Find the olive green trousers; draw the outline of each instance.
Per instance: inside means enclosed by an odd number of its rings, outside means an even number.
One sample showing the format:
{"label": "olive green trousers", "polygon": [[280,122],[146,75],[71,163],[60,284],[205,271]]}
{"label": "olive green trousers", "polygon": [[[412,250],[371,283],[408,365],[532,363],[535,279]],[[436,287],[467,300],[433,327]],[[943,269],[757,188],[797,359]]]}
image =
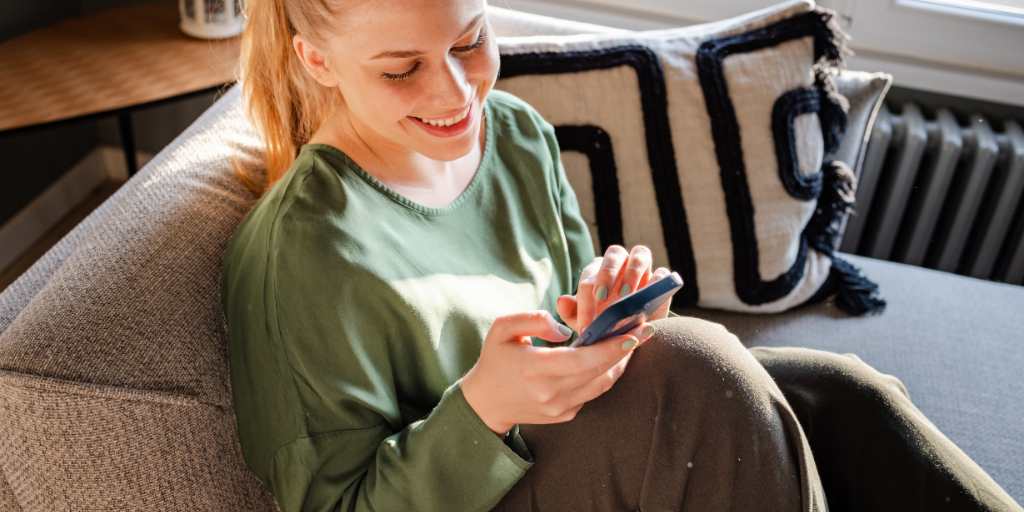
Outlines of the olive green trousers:
{"label": "olive green trousers", "polygon": [[855,356],[799,347],[746,347],[722,325],[690,316],[656,320],[657,334],[635,351],[623,375],[609,391],[585,405],[570,423],[519,426],[536,463],[493,509],[497,511],[864,511],[1024,511],[987,473],[948,439],[912,403],[906,388],[897,377],[879,372]]}

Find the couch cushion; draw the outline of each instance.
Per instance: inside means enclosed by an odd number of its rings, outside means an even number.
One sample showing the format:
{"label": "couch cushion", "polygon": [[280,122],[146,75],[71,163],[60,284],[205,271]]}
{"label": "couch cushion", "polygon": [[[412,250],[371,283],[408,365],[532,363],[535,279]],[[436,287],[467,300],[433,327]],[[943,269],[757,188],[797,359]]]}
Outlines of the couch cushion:
{"label": "couch cushion", "polygon": [[13,512],[19,512],[22,510],[15,497],[6,476],[0,467],[0,510],[3,510]]}
{"label": "couch cushion", "polygon": [[843,353],[853,353],[881,372],[895,375],[906,384],[913,402],[934,424],[986,471],[1018,502],[1024,502],[1024,400],[1024,338],[1021,334],[1019,316],[1024,309],[1024,287],[982,280],[915,266],[844,254],[848,259],[869,273],[887,293],[888,305],[883,315],[849,318],[830,302],[804,307],[780,314],[764,316],[691,307],[679,313],[722,323],[748,346],[801,346]]}

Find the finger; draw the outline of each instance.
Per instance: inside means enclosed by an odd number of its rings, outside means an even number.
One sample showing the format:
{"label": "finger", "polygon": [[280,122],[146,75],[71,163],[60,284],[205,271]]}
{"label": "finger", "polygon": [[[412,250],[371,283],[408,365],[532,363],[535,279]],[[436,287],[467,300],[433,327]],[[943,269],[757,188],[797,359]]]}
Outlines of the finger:
{"label": "finger", "polygon": [[[635,348],[630,349],[627,353],[631,353],[648,342],[656,332],[656,328],[650,320],[639,325],[628,333],[639,340]],[[585,371],[577,375],[566,377],[565,385],[574,388],[581,386],[599,376],[602,372],[607,371],[608,366],[604,366]],[[620,364],[621,360],[614,361],[610,364]],[[605,342],[611,342],[611,339]]]}
{"label": "finger", "polygon": [[671,307],[672,297],[669,297],[669,299],[665,301],[665,303],[652,313],[651,319],[659,319],[666,318]]}
{"label": "finger", "polygon": [[615,282],[620,270],[629,257],[629,253],[621,245],[613,244],[606,249],[603,260],[597,273],[595,294],[598,304],[608,300],[611,296],[613,292],[612,287]]}
{"label": "finger", "polygon": [[567,422],[573,420],[578,414],[585,404],[581,403],[571,409],[562,415],[559,419],[560,422]]}
{"label": "finger", "polygon": [[580,280],[577,287],[577,295],[578,297],[581,293],[580,285],[596,276],[597,273],[603,263],[604,258],[601,256],[597,256],[581,270]]}
{"label": "finger", "polygon": [[[577,299],[570,295],[560,295],[555,302],[555,308],[558,312],[558,316],[560,317],[563,324],[573,331],[578,331],[577,314]],[[571,335],[563,340],[554,341],[556,343],[567,343],[573,340]]]}
{"label": "finger", "polygon": [[628,257],[618,275],[613,287],[614,293],[612,300],[616,300],[633,292],[640,288],[639,284],[644,275],[652,265],[652,255],[650,249],[643,245],[635,245],[631,250]]}
{"label": "finger", "polygon": [[564,341],[571,336],[572,330],[556,321],[547,310],[536,310],[497,317],[491,327],[490,337],[503,341],[521,342],[524,337],[534,336],[549,341]]}
{"label": "finger", "polygon": [[[566,379],[558,383],[561,386],[570,386],[594,378],[597,374],[606,370],[635,348],[641,338],[641,333],[645,324],[641,324],[626,333],[582,347],[533,347],[532,351],[537,355],[537,366],[539,373]],[[623,344],[628,341],[634,341],[633,346],[624,348]]]}
{"label": "finger", "polygon": [[612,287],[620,270],[627,259],[629,254],[623,246],[617,244],[609,246],[604,255],[603,260],[597,274],[595,296],[597,307],[596,313],[599,313],[603,305],[607,303],[611,296]]}
{"label": "finger", "polygon": [[608,369],[602,372],[582,385],[569,391],[566,399],[568,404],[577,404],[582,405],[602,395],[611,389],[625,371],[633,352],[631,351],[625,356]]}
{"label": "finger", "polygon": [[650,268],[648,268],[641,280],[638,289],[641,289],[647,286],[652,280],[653,274]]}
{"label": "finger", "polygon": [[[670,297],[665,303],[652,313],[650,319],[657,319],[666,318],[671,307],[672,297]],[[665,277],[669,275],[671,272],[668,268],[662,267],[658,267],[652,276],[651,280],[652,282]]]}
{"label": "finger", "polygon": [[534,424],[551,424],[572,421],[585,404],[580,404],[565,410],[555,405],[550,406],[546,409],[547,413],[542,412],[538,415],[535,415],[521,423]]}
{"label": "finger", "polygon": [[577,295],[577,312],[576,323],[577,331],[581,331],[592,321],[595,314],[595,307],[594,288],[596,281],[596,275],[603,262],[603,257],[597,257],[582,270]]}
{"label": "finger", "polygon": [[[575,297],[570,295],[560,295],[556,301],[556,310],[563,323],[567,324],[571,329],[577,330],[577,301]],[[571,337],[563,341],[569,341]]]}
{"label": "finger", "polygon": [[671,272],[668,268],[664,267],[657,267],[651,275],[648,284],[652,283],[669,275]]}

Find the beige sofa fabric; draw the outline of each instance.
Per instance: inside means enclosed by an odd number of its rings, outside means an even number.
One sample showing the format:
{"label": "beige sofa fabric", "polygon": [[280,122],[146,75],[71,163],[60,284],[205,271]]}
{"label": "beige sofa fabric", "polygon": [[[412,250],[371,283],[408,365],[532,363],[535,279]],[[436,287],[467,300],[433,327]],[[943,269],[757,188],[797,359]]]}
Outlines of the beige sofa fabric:
{"label": "beige sofa fabric", "polygon": [[183,395],[79,383],[0,371],[0,407],[6,419],[0,423],[0,453],[4,453],[3,468],[14,483],[19,503],[27,510],[274,510],[272,499],[244,465],[236,439],[234,416],[230,408],[210,405]]}
{"label": "beige sofa fabric", "polygon": [[[226,351],[218,301],[220,253],[227,238],[254,198],[229,176],[227,155],[256,156],[258,145],[237,108],[237,89],[233,92],[98,209],[70,237],[77,245],[63,244],[49,278],[0,335],[0,444],[0,468],[18,502],[26,510],[274,510],[273,500],[243,465],[231,408]],[[4,293],[4,311],[12,309]],[[30,275],[28,285],[36,285],[36,276]]]}
{"label": "beige sofa fabric", "polygon": [[0,510],[11,512],[20,512],[22,509],[16,500],[6,476],[0,473]]}

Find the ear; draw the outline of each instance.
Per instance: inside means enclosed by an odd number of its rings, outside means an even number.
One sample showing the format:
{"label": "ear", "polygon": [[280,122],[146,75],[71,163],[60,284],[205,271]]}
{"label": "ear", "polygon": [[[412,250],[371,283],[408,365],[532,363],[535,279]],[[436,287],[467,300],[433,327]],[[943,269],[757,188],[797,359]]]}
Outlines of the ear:
{"label": "ear", "polygon": [[300,34],[293,35],[293,48],[304,68],[315,80],[326,87],[337,87],[338,81],[323,52]]}

